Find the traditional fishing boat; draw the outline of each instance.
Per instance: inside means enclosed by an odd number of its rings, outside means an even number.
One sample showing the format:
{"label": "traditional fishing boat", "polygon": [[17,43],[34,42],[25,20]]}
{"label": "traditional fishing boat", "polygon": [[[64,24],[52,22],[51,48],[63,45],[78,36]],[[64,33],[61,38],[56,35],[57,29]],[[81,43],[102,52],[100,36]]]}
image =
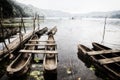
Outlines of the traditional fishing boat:
{"label": "traditional fishing boat", "polygon": [[[46,53],[44,56],[43,65],[45,72],[52,72],[56,73],[57,69],[57,54],[50,53]],[[56,49],[55,41],[53,36],[51,33],[49,36],[48,34],[48,39],[47,44],[51,44],[52,45],[47,45],[46,48],[46,50],[53,51],[57,50]]]}
{"label": "traditional fishing boat", "polygon": [[[25,42],[26,42],[30,39],[33,34],[33,32],[29,32],[25,34],[24,34],[22,38],[22,40],[21,42],[19,37],[18,37],[14,40],[11,42],[9,42],[11,43],[7,45],[8,49],[7,49],[5,46],[3,50],[0,50],[0,62],[7,57],[9,57],[12,52],[13,52],[21,46],[23,46]],[[40,35],[44,34],[46,30],[47,33],[47,30],[43,28],[44,29],[39,30],[35,30],[35,33],[38,32],[42,33]]]}
{"label": "traditional fishing boat", "polygon": [[54,27],[49,31],[48,32],[47,34],[49,35],[50,34],[55,35],[57,31],[57,27],[56,26]]}
{"label": "traditional fishing boat", "polygon": [[43,34],[47,32],[49,30],[47,29],[49,28],[45,27],[42,29],[35,33],[39,36],[39,37]]}
{"label": "traditional fishing boat", "polygon": [[100,50],[110,50],[112,49],[108,47],[95,42],[92,43],[93,47],[93,50],[97,51]]}
{"label": "traditional fishing boat", "polygon": [[[30,63],[32,58],[32,54],[30,53],[19,53],[19,54],[16,59],[12,61],[10,65],[8,65],[7,70],[8,75],[11,76],[20,76],[24,74],[28,71]],[[33,46],[25,46],[25,48],[23,49],[29,50],[33,50],[37,47]],[[29,40],[34,40],[38,39],[38,36],[37,35],[33,35],[33,37]],[[27,42],[30,44],[37,44],[37,42],[35,41],[33,42]]]}
{"label": "traditional fishing boat", "polygon": [[[96,59],[101,65],[100,64],[101,69],[100,67],[101,71],[102,72],[109,77],[111,78],[109,79],[116,80],[120,80],[120,54],[118,53],[111,53],[107,54],[102,54],[94,56]],[[98,43],[93,42],[92,45],[93,45],[93,49],[97,51],[100,50],[98,51],[109,50],[113,50],[110,48],[105,46]]]}

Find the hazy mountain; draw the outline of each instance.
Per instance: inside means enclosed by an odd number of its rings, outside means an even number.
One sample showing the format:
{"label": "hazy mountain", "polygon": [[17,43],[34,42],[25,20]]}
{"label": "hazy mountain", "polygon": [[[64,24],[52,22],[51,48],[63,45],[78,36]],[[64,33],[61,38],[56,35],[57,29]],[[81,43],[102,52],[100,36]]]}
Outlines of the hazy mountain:
{"label": "hazy mountain", "polygon": [[36,13],[40,15],[40,16],[51,17],[73,17],[77,18],[86,17],[101,18],[106,17],[106,16],[112,18],[120,18],[120,10],[118,11],[101,12],[94,12],[83,14],[72,14],[65,12],[55,10],[41,9],[35,7],[31,5],[27,5],[19,3],[15,0],[0,0],[0,6],[2,9],[3,17],[20,17],[21,15],[25,17],[32,16],[36,15],[34,14]]}
{"label": "hazy mountain", "polygon": [[69,13],[64,12],[55,10],[44,9],[40,9],[35,7],[31,5],[26,5],[19,3],[19,6],[21,6],[25,13],[29,15],[30,16],[34,16],[35,13],[39,14],[40,16],[51,17],[67,17],[72,15]]}
{"label": "hazy mountain", "polygon": [[120,11],[111,11],[107,12],[94,12],[83,14],[75,14],[76,19],[78,17],[79,18],[83,17],[90,18],[102,18],[106,17],[113,18],[120,18]]}

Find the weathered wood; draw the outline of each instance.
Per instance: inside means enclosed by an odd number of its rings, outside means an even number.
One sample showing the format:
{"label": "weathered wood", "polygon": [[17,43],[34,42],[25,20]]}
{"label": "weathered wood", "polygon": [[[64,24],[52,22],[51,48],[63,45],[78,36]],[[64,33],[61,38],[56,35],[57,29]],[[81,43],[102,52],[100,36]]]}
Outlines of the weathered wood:
{"label": "weathered wood", "polygon": [[[27,34],[23,35],[23,38],[21,43],[19,37],[18,37],[13,41],[9,44],[6,46],[10,49],[9,50],[6,48],[5,48],[2,50],[0,50],[0,56],[0,61],[4,58],[2,57],[1,56],[3,55],[7,55],[11,53],[21,46],[21,44],[24,44],[29,38],[30,40],[30,38],[33,34],[33,32],[28,32]],[[36,29],[35,32],[36,33],[38,31],[40,31]],[[41,30],[42,32],[42,29]],[[43,34],[44,34],[44,33],[43,32]]]}
{"label": "weathered wood", "polygon": [[47,44],[24,44],[27,46],[56,46],[56,44],[54,43],[51,43]]}
{"label": "weathered wood", "polygon": [[[14,41],[12,41],[11,43],[6,46],[9,48],[9,51],[6,48],[4,48],[5,49],[0,51],[0,57],[2,54],[8,54],[8,53],[12,53],[17,48],[20,46],[20,44],[22,44],[22,43],[20,43],[20,40],[19,37],[15,39]],[[22,42],[25,42],[25,40],[29,39],[32,36],[32,32],[29,32],[28,34],[23,35],[23,39]],[[10,52],[9,52],[10,51]]]}
{"label": "weathered wood", "polygon": [[102,50],[100,51],[95,51],[87,52],[87,54],[91,56],[104,54],[109,54],[120,53],[120,50]]}
{"label": "weathered wood", "polygon": [[48,28],[47,27],[43,28],[43,29],[38,31],[38,32],[35,33],[39,36],[43,35],[44,32],[45,34],[48,30]]}
{"label": "weathered wood", "polygon": [[[20,53],[16,58],[15,60],[12,61],[11,63],[8,65],[8,67],[7,67],[7,73],[8,73],[8,75],[10,75],[10,76],[20,76],[26,73],[28,70],[29,69],[29,66],[32,59],[32,54],[27,54],[25,53],[23,54],[23,53]],[[31,49],[31,50],[34,50],[36,48],[35,46],[30,46],[30,47],[24,47],[24,49],[30,50]],[[31,39],[38,39],[38,36],[37,35],[33,35]],[[34,43],[34,44],[38,42],[31,42],[31,43]],[[29,42],[30,43],[30,42]]]}
{"label": "weathered wood", "polygon": [[33,41],[42,42],[56,42],[53,40],[48,40],[44,41],[38,40],[28,40],[31,41],[35,42]]}
{"label": "weathered wood", "polygon": [[57,54],[59,52],[55,51],[43,50],[20,50],[19,52],[23,53],[27,53],[40,54]]}
{"label": "weathered wood", "polygon": [[50,34],[55,35],[57,31],[57,27],[56,26],[54,27],[49,31],[48,32],[47,34],[50,35]]}
{"label": "weathered wood", "polygon": [[100,62],[102,64],[107,64],[111,63],[120,62],[120,57],[113,57],[113,58],[101,59],[97,61]]}
{"label": "weathered wood", "polygon": [[[120,63],[120,58],[119,53],[120,55],[120,50],[112,50],[111,48],[101,45],[97,43],[91,43],[93,44],[93,48],[92,49],[97,51],[86,52],[88,53],[85,52],[87,51],[82,50],[80,46],[78,46],[78,50],[80,54],[81,52],[80,57],[80,58],[86,60],[85,64],[89,64],[90,62],[90,66],[93,65],[94,65],[95,69],[96,67],[96,71],[98,71],[104,73],[104,76],[105,74],[108,78],[109,76],[109,79],[115,80],[119,80],[120,78],[120,71],[119,67],[120,69],[120,65],[119,61]],[[81,53],[84,52],[84,54]]]}
{"label": "weathered wood", "polygon": [[[43,65],[45,72],[48,72],[57,73],[57,66],[58,54],[45,54],[44,57],[43,61]],[[54,51],[58,48],[55,46],[45,46],[46,48],[46,50]],[[54,30],[52,33],[48,34],[48,40],[55,40],[53,35],[57,32],[54,33]],[[55,44],[55,42],[46,42],[49,44]]]}

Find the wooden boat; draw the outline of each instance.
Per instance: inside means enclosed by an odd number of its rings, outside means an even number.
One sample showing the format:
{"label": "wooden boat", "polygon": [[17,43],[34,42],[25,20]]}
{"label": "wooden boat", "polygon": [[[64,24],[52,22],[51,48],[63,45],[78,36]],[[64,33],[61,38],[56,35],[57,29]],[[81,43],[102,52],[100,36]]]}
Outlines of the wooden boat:
{"label": "wooden boat", "polygon": [[[57,69],[57,54],[56,54],[48,53],[50,54],[45,54],[44,56],[43,65],[45,72],[52,72],[56,73]],[[55,44],[54,38],[52,34],[48,35],[48,42],[46,43],[51,44]],[[48,45],[50,46],[46,46],[46,50],[55,51],[56,49],[56,45]]]}
{"label": "wooden boat", "polygon": [[48,28],[47,27],[43,28],[42,30],[40,30],[37,32],[36,33],[39,37],[43,34],[47,32],[48,30]]}
{"label": "wooden boat", "polygon": [[48,32],[47,34],[49,35],[50,34],[55,35],[57,31],[57,27],[56,26],[54,27],[49,31]]}
{"label": "wooden boat", "polygon": [[[20,53],[14,61],[12,61],[12,62],[9,66],[8,64],[7,71],[8,75],[11,76],[20,76],[24,74],[28,71],[32,57],[32,54],[31,53],[27,54],[29,53]],[[25,49],[30,50],[34,50],[35,48],[35,46],[25,46],[24,50]],[[36,35],[32,35],[34,36],[30,39],[33,40],[38,39],[38,36]],[[36,44],[38,42],[35,41],[33,42],[29,42],[29,44],[32,43],[32,44]]]}
{"label": "wooden boat", "polygon": [[93,50],[97,51],[102,50],[111,50],[111,48],[105,46],[95,42],[92,43],[93,47]]}
{"label": "wooden boat", "polygon": [[[23,35],[23,39],[20,43],[20,38],[18,37],[13,41],[9,44],[6,46],[10,49],[9,50],[6,48],[5,48],[2,50],[0,50],[0,62],[7,57],[9,57],[11,53],[12,53],[21,46],[23,46],[25,42],[27,42],[33,34],[33,32],[30,32]],[[40,32],[41,30],[41,34],[45,34],[43,33],[47,30],[44,30],[44,28],[40,30],[35,30],[35,33],[39,31]]]}
{"label": "wooden boat", "polygon": [[78,47],[78,51],[77,55],[78,53],[78,58],[82,60],[88,68],[89,67],[90,67],[91,64],[89,60],[88,61],[89,57],[88,59],[86,55],[88,55],[85,53],[92,51],[91,49],[81,44],[79,44]]}
{"label": "wooden boat", "polygon": [[[99,66],[102,68],[100,68],[103,73],[109,77],[111,78],[109,79],[116,80],[120,80],[120,60],[116,58],[120,58],[118,57],[120,57],[120,54],[116,53],[112,53],[108,54],[102,54],[94,56],[97,61],[100,62],[101,65]],[[93,45],[93,49],[97,51],[100,50],[98,51],[107,50],[112,50],[112,49],[103,45],[93,42],[92,45]],[[119,61],[116,62],[116,59]]]}

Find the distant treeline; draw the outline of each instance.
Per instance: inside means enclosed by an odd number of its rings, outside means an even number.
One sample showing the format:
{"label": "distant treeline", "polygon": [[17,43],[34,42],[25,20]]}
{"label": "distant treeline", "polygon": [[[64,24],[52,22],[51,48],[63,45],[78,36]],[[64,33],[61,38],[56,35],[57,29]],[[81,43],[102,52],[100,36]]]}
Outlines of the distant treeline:
{"label": "distant treeline", "polygon": [[2,12],[3,18],[18,17],[22,16],[25,17],[34,16],[36,12],[38,14],[40,15],[38,16],[53,17],[69,17],[74,16],[74,18],[88,17],[91,18],[91,17],[94,18],[102,18],[106,17],[113,18],[120,18],[120,10],[116,11],[102,12],[95,12],[84,14],[72,14],[60,11],[51,10],[41,9],[35,7],[31,5],[27,5],[20,3],[19,3],[15,0],[0,0],[0,17],[1,15],[1,10]]}
{"label": "distant treeline", "polygon": [[12,0],[0,0],[0,16],[2,16],[4,18],[19,17],[21,16],[26,17],[29,15],[25,14],[25,13],[23,9],[18,5],[17,6],[16,1]]}

